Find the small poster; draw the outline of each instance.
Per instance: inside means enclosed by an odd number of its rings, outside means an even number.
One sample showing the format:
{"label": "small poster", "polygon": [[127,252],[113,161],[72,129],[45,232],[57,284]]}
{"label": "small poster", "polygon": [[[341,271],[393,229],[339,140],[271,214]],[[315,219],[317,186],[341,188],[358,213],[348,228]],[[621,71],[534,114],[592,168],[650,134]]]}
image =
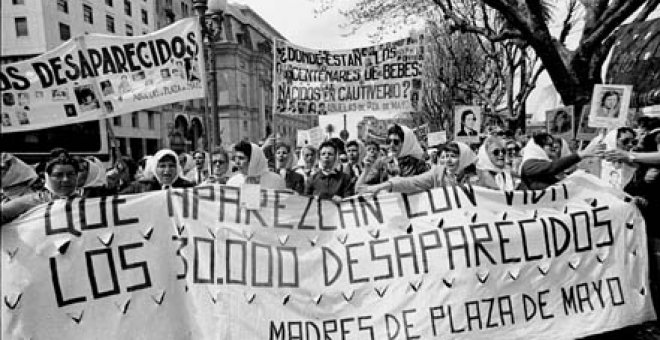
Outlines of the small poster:
{"label": "small poster", "polygon": [[617,128],[625,125],[627,119],[630,100],[632,89],[632,85],[619,85],[599,84],[594,86],[590,112],[589,117],[589,126],[599,128]]}
{"label": "small poster", "polygon": [[428,142],[429,146],[433,146],[437,145],[444,144],[447,142],[446,133],[446,131],[439,131],[437,132],[430,132],[428,135]]}
{"label": "small poster", "polygon": [[478,106],[456,106],[455,109],[454,122],[455,140],[458,141],[468,143],[475,143],[479,142],[481,119],[481,108]]}
{"label": "small poster", "polygon": [[576,139],[584,140],[588,140],[592,139],[596,137],[598,133],[598,129],[593,127],[589,123],[590,118],[589,113],[591,110],[591,105],[585,105],[582,110],[582,112],[580,116],[579,121],[577,132]]}
{"label": "small poster", "polygon": [[562,107],[546,111],[546,128],[549,134],[567,140],[572,140],[574,137],[574,115],[573,106]]}

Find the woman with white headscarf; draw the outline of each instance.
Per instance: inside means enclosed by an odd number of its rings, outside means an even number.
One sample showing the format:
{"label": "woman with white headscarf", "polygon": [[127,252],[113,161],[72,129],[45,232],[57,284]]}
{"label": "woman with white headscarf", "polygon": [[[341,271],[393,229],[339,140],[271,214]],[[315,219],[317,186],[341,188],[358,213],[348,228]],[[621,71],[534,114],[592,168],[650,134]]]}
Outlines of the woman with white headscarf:
{"label": "woman with white headscarf", "polygon": [[491,136],[486,139],[480,148],[478,154],[478,160],[476,165],[478,173],[478,180],[475,185],[497,190],[503,190],[510,191],[515,189],[514,181],[509,168],[506,167],[506,147],[503,139],[496,136]]}
{"label": "woman with white headscarf", "polygon": [[227,185],[232,186],[240,186],[243,184],[259,184],[262,188],[271,189],[286,189],[286,183],[280,176],[270,171],[268,167],[268,163],[262,150],[258,145],[248,142],[242,141],[234,146],[235,155],[234,156],[234,161],[239,171],[228,180]]}
{"label": "woman with white headscarf", "polygon": [[[601,178],[610,184],[612,187],[623,190],[627,183],[629,183],[635,173],[636,168],[630,164],[620,161],[615,161],[601,160]],[[622,127],[608,132],[603,141],[607,151],[614,150],[630,151],[636,143],[636,135],[633,129],[626,127]]]}
{"label": "woman with white headscarf", "polygon": [[89,198],[111,195],[113,193],[107,187],[106,169],[101,161],[94,157],[90,157],[81,160],[81,171],[79,174],[79,180],[78,189],[82,197]]}
{"label": "woman with white headscarf", "polygon": [[10,153],[0,153],[1,180],[0,181],[2,202],[16,198],[41,190],[43,186],[43,182],[39,180],[37,173],[32,167]]}
{"label": "woman with white headscarf", "polygon": [[599,151],[602,138],[601,136],[593,139],[585,149],[553,160],[550,158],[555,156],[554,144],[555,138],[546,133],[541,133],[534,136],[528,142],[522,151],[523,157],[521,164],[521,180],[520,189],[542,190],[558,182],[564,171],[576,164],[583,158],[596,156]]}
{"label": "woman with white headscarf", "polygon": [[145,169],[143,178],[132,182],[128,187],[121,191],[122,194],[127,194],[140,193],[165,189],[173,187],[174,188],[191,187],[195,185],[182,177],[182,168],[178,160],[179,160],[175,152],[169,149],[161,149],[153,157],[148,160]]}
{"label": "woman with white headscarf", "polygon": [[428,190],[437,187],[449,185],[459,185],[468,183],[471,172],[470,170],[477,161],[477,157],[467,144],[460,142],[450,142],[442,150],[439,159],[439,164],[435,165],[428,171],[415,176],[405,177],[393,177],[382,183],[374,185],[358,188],[359,193],[376,193],[383,190],[387,190],[395,192],[410,193]]}
{"label": "woman with white headscarf", "polygon": [[379,159],[366,171],[362,175],[358,180],[356,186],[358,188],[367,185],[371,185],[385,182],[390,178],[399,176],[402,177],[408,177],[421,174],[429,170],[429,166],[425,160],[425,154],[414,133],[411,129],[405,126],[394,124],[388,130],[387,144],[389,148],[388,156]]}

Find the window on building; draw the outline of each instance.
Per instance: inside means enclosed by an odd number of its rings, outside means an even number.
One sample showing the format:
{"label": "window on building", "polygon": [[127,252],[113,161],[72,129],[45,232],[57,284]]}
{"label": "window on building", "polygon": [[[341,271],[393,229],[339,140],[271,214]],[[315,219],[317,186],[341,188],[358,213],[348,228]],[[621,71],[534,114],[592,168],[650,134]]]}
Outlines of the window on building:
{"label": "window on building", "polygon": [[131,0],[124,0],[124,4],[125,14],[128,16],[132,16],[132,13]]}
{"label": "window on building", "polygon": [[27,19],[26,17],[16,17],[15,20],[16,36],[19,37],[28,36],[28,32]]}
{"label": "window on building", "polygon": [[122,125],[121,120],[121,116],[115,116],[117,117],[113,117],[113,125],[116,126],[120,126]]}
{"label": "window on building", "polygon": [[92,24],[93,24],[93,10],[91,6],[84,4],[83,5],[83,16],[84,22],[86,22]]}
{"label": "window on building", "polygon": [[243,123],[243,129],[245,133],[248,133],[248,124],[247,120],[244,120]]}
{"label": "window on building", "polygon": [[59,23],[59,27],[60,39],[64,41],[67,40],[69,40],[71,36],[70,27],[69,25],[63,23]]}
{"label": "window on building", "polygon": [[106,28],[108,32],[115,33],[115,27],[114,18],[110,15],[106,15]]}
{"label": "window on building", "polygon": [[181,3],[181,12],[183,17],[187,17],[188,15],[188,5],[186,3],[182,2]]}
{"label": "window on building", "polygon": [[154,114],[153,112],[149,112],[148,115],[148,127],[150,130],[154,130],[155,129],[155,125]]}
{"label": "window on building", "polygon": [[12,0],[12,4],[15,5],[24,5],[24,0]]}
{"label": "window on building", "polygon": [[68,0],[58,0],[57,3],[58,10],[65,13],[68,13]]}
{"label": "window on building", "polygon": [[112,7],[113,5],[113,0],[105,0],[106,5]]}
{"label": "window on building", "polygon": [[133,112],[131,118],[131,123],[133,128],[139,128],[139,116],[138,112]]}
{"label": "window on building", "polygon": [[145,9],[141,9],[141,17],[142,21],[144,24],[148,24],[148,15],[146,10]]}
{"label": "window on building", "polygon": [[132,36],[134,35],[133,28],[131,25],[127,24],[126,24],[125,28],[126,32],[127,37],[128,36]]}

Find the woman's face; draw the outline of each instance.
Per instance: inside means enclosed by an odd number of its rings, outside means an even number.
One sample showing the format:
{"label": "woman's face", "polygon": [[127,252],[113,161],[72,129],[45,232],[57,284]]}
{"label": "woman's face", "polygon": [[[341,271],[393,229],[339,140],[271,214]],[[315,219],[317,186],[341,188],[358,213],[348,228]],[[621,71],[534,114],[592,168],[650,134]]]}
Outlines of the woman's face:
{"label": "woman's face", "polygon": [[614,94],[610,94],[605,98],[604,103],[604,107],[608,109],[612,109],[616,107],[618,103],[618,96]]}
{"label": "woman's face", "polygon": [[53,166],[53,167],[49,176],[50,188],[52,189],[53,193],[59,196],[69,196],[76,190],[77,173],[73,165],[66,164],[57,164]]}
{"label": "woman's face", "polygon": [[276,150],[275,158],[279,165],[285,165],[286,162],[288,158],[289,152],[286,147],[281,147]]}
{"label": "woman's face", "polygon": [[226,154],[217,154],[212,156],[213,174],[216,177],[220,177],[224,176],[228,169],[229,165],[228,159]]}
{"label": "woman's face", "polygon": [[489,158],[494,165],[499,168],[504,168],[506,159],[506,149],[504,143],[501,141],[497,141],[487,145],[486,149]]}
{"label": "woman's face", "polygon": [[467,128],[473,130],[475,129],[476,117],[474,114],[469,114],[465,116],[464,126]]}
{"label": "woman's face", "polygon": [[311,150],[306,148],[304,149],[303,150],[303,159],[307,167],[310,168],[314,166],[315,158],[315,152]]}
{"label": "woman's face", "polygon": [[636,141],[632,133],[628,132],[625,132],[621,134],[617,140],[617,148],[621,150],[629,151],[636,145]]}
{"label": "woman's face", "polygon": [[443,150],[438,160],[440,164],[444,165],[448,172],[453,174],[457,172],[459,164],[459,155],[455,152],[451,150]]}
{"label": "woman's face", "polygon": [[326,170],[330,170],[334,166],[336,157],[336,153],[334,149],[331,147],[325,147],[320,150],[320,164],[322,168]]}
{"label": "woman's face", "polygon": [[554,145],[553,147],[554,142],[552,138],[550,137],[548,138],[547,138],[542,148],[550,158],[553,158],[554,156]]}
{"label": "woman's face", "polygon": [[158,161],[155,172],[158,178],[160,179],[161,185],[171,185],[175,181],[176,177],[177,169],[177,165],[172,160],[168,159],[163,159]]}
{"label": "woman's face", "polygon": [[236,151],[235,154],[234,158],[234,162],[239,169],[239,170],[242,174],[246,175],[248,174],[249,164],[250,162],[247,156],[241,151]]}
{"label": "woman's face", "polygon": [[401,150],[403,142],[403,140],[401,140],[397,134],[390,134],[387,139],[386,142],[390,152],[396,157],[398,156]]}

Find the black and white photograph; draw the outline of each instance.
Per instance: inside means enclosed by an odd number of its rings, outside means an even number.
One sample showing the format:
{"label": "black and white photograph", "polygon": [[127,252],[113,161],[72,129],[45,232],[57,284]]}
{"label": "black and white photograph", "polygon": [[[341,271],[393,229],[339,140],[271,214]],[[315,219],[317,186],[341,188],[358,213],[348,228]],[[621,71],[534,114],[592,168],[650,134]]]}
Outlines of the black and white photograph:
{"label": "black and white photograph", "polygon": [[20,125],[26,125],[30,124],[30,121],[28,117],[28,111],[27,111],[20,108],[16,111],[16,118]]}
{"label": "black and white photograph", "polygon": [[12,126],[11,118],[8,112],[2,112],[2,126],[4,127],[8,127]]}
{"label": "black and white photograph", "polygon": [[609,128],[613,128],[617,126],[624,125],[628,118],[630,100],[632,92],[632,86],[626,85],[603,85],[599,84],[594,86],[591,104],[591,110],[589,116],[589,123],[591,127]]}
{"label": "black and white photograph", "polygon": [[6,92],[2,94],[2,102],[4,107],[10,107],[15,105],[15,98],[14,93],[8,92]]}
{"label": "black and white photograph", "polygon": [[103,96],[105,97],[110,96],[114,94],[114,89],[110,80],[105,80],[101,82],[100,83],[101,91]]}
{"label": "black and white photograph", "polygon": [[68,101],[69,99],[69,94],[68,89],[64,88],[60,88],[58,89],[52,89],[51,94],[52,100],[57,102],[62,101]]}
{"label": "black and white photograph", "polygon": [[99,104],[99,100],[96,94],[93,89],[93,85],[79,85],[74,88],[76,99],[81,112],[85,112],[98,109],[100,108]]}
{"label": "black and white photograph", "polygon": [[573,107],[562,107],[551,110],[546,111],[546,126],[547,130],[550,134],[558,136],[567,140],[571,140],[574,138],[573,127],[574,122],[573,111]]}
{"label": "black and white photograph", "polygon": [[75,104],[65,104],[64,107],[65,112],[66,116],[67,117],[71,118],[72,117],[76,117],[78,116]]}
{"label": "black and white photograph", "polygon": [[455,108],[454,117],[455,139],[468,143],[478,142],[481,131],[481,108],[477,106],[456,106]]}

